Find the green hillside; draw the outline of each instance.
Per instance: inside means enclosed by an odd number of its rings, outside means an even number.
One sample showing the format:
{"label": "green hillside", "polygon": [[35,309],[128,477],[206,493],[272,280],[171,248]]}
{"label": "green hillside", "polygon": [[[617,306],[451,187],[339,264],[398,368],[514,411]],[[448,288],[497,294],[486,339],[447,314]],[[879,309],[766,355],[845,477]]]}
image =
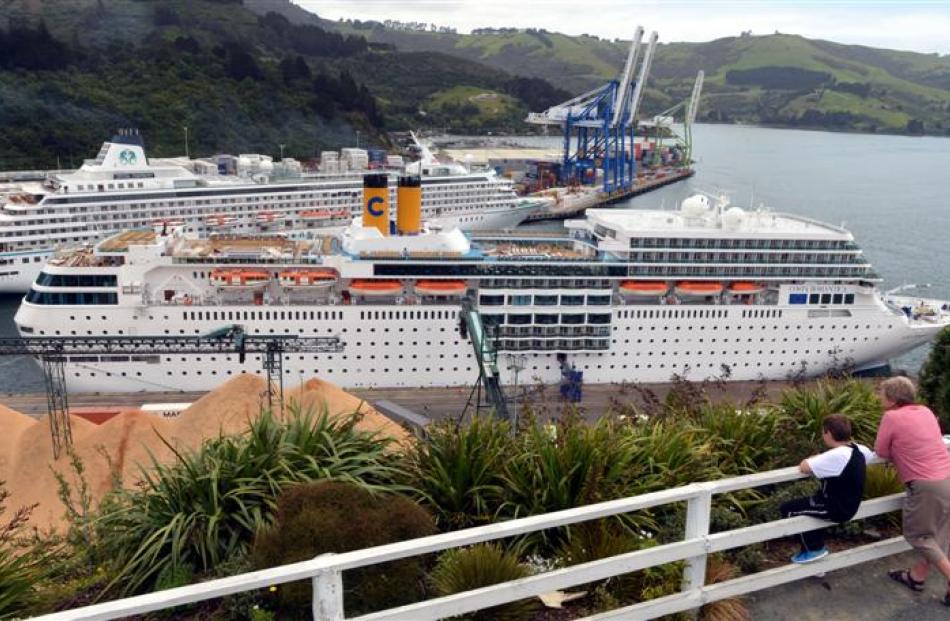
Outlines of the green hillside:
{"label": "green hillside", "polygon": [[[863,131],[950,134],[950,57],[845,45],[795,36],[778,34],[766,36],[742,36],[701,43],[662,43],[658,45],[643,109],[646,114],[656,113],[687,97],[697,70],[704,69],[707,77],[700,113],[700,120]],[[371,41],[390,44],[405,50],[434,51],[472,60],[521,75],[544,78],[578,94],[618,75],[630,41],[610,41],[590,36],[575,37],[538,30],[482,30],[466,35],[389,28],[372,21],[322,22],[344,33],[359,33]]]}
{"label": "green hillside", "polygon": [[[290,3],[221,0],[0,0],[0,137],[0,169],[79,165],[83,158],[94,156],[99,144],[120,127],[139,127],[155,157],[184,153],[184,126],[189,128],[191,153],[248,152],[277,153],[283,143],[285,155],[309,159],[321,150],[353,144],[357,130],[377,144],[386,144],[385,130],[402,129],[439,120],[457,107],[475,106],[478,111],[452,127],[462,131],[516,131],[529,108],[555,103],[569,94],[537,79],[515,76],[486,65],[443,54],[403,52],[355,34],[342,34],[320,27],[321,21],[295,11]],[[450,94],[455,87],[469,88],[472,101],[452,102]]]}

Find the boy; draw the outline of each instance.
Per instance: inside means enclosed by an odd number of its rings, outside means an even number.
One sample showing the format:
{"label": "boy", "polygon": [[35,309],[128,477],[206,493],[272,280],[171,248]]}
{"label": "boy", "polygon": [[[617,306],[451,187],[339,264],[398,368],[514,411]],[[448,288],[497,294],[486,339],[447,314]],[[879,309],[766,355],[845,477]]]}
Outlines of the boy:
{"label": "boy", "polygon": [[[831,414],[822,421],[822,440],[829,450],[803,460],[799,466],[803,473],[812,474],[821,481],[821,487],[814,496],[794,499],[783,504],[780,509],[783,518],[805,515],[827,520],[840,524],[848,521],[855,515],[862,499],[865,481],[866,461],[874,455],[867,447],[853,442],[851,424],[848,418],[840,414]],[[808,563],[824,557],[830,553],[824,544],[824,529],[801,532],[802,550],[790,559],[796,563]]]}

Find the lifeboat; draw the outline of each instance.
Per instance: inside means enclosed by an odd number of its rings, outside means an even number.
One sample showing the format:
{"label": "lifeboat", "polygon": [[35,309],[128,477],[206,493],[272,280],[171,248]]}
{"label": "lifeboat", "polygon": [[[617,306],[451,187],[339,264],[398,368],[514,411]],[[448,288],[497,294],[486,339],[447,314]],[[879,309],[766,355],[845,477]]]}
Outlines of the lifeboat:
{"label": "lifeboat", "polygon": [[751,295],[761,293],[764,287],[756,283],[748,282],[734,282],[728,287],[728,292],[733,295]]}
{"label": "lifeboat", "polygon": [[228,287],[255,287],[265,285],[268,283],[271,277],[269,272],[263,270],[253,269],[216,269],[211,272],[211,282],[217,286]]}
{"label": "lifeboat", "polygon": [[279,277],[280,284],[285,287],[293,288],[308,287],[328,287],[335,283],[338,279],[336,272],[329,270],[289,270],[280,272]]}
{"label": "lifeboat", "polygon": [[459,296],[464,294],[467,288],[465,281],[451,280],[421,280],[416,283],[414,288],[416,293],[422,295],[451,296]]}
{"label": "lifeboat", "polygon": [[273,212],[267,211],[259,212],[256,216],[256,220],[260,223],[270,223],[274,221],[277,215]]}
{"label": "lifeboat", "polygon": [[639,296],[661,296],[667,293],[669,287],[665,282],[651,281],[635,281],[630,280],[626,281],[622,281],[619,286],[619,291],[622,295]]}
{"label": "lifeboat", "polygon": [[362,280],[358,279],[352,281],[349,288],[352,294],[366,296],[391,296],[400,294],[402,291],[402,286],[399,281],[391,280]]}
{"label": "lifeboat", "polygon": [[151,221],[153,226],[166,226],[173,227],[184,226],[185,223],[184,220],[178,219],[159,219]]}
{"label": "lifeboat", "polygon": [[207,226],[216,227],[226,227],[234,225],[237,221],[236,217],[218,214],[205,217],[205,222]]}
{"label": "lifeboat", "polygon": [[347,209],[340,209],[329,212],[333,218],[348,218],[352,216],[351,212]]}
{"label": "lifeboat", "polygon": [[684,281],[676,284],[675,290],[676,294],[684,297],[695,296],[711,296],[720,294],[723,290],[723,284],[716,282],[694,282]]}
{"label": "lifeboat", "polygon": [[324,220],[329,219],[333,216],[329,210],[312,210],[310,211],[305,211],[300,213],[300,217],[304,220],[312,221],[315,220]]}

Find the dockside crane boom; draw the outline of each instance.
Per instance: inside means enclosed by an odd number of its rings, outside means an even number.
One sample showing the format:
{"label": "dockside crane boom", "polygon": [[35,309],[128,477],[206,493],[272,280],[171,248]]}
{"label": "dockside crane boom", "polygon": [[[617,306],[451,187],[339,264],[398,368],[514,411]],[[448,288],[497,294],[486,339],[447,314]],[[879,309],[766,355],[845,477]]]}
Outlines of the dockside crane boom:
{"label": "dockside crane boom", "polygon": [[640,72],[631,99],[629,121],[635,129],[636,123],[636,119],[643,96],[646,82],[648,77],[658,37],[658,34],[654,31],[650,36],[647,48],[644,57]]}
{"label": "dockside crane boom", "polygon": [[631,81],[638,59],[644,30],[642,26],[637,26],[628,54],[617,93],[617,99],[614,109],[614,114],[611,123],[611,127],[616,127],[626,111],[629,100],[629,90],[631,86]]}

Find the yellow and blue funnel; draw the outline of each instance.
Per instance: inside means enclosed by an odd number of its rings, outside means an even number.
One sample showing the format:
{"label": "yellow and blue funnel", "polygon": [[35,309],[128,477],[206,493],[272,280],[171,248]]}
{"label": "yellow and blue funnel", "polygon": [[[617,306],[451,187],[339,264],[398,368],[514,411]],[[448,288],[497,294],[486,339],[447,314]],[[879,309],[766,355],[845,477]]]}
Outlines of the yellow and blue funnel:
{"label": "yellow and blue funnel", "polygon": [[388,175],[375,173],[364,175],[363,188],[363,199],[362,222],[363,227],[376,227],[383,236],[388,236],[390,225]]}

